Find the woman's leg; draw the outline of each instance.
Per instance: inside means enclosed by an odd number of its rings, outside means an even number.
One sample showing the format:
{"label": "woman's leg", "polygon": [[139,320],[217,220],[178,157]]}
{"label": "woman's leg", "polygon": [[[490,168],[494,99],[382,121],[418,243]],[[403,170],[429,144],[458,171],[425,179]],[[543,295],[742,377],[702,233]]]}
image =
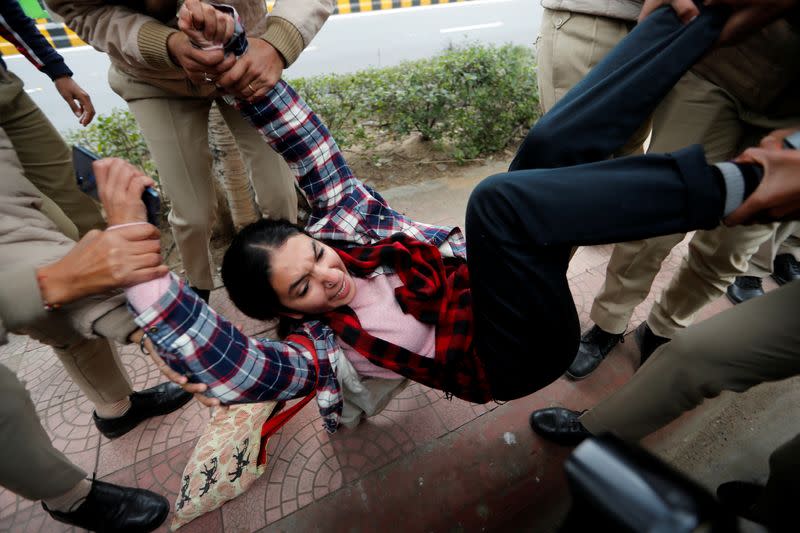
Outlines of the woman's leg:
{"label": "woman's leg", "polygon": [[468,203],[466,218],[467,249],[476,327],[475,346],[487,369],[495,399],[508,400],[536,391],[559,377],[572,361],[579,341],[579,323],[566,277],[569,254],[572,246],[618,242],[717,226],[722,212],[724,190],[721,181],[711,172],[699,145],[669,155],[639,156],[565,168],[515,171],[490,177],[477,186]]}
{"label": "woman's leg", "polygon": [[714,43],[727,16],[723,11],[701,7],[701,15],[684,26],[670,7],[664,7],[654,12],[627,36],[547,113],[534,126],[522,144],[509,170],[561,167],[606,159],[627,142],[681,77]]}
{"label": "woman's leg", "polygon": [[[512,172],[487,179],[475,189],[467,209],[468,253],[476,327],[475,346],[486,367],[495,399],[506,400],[529,394],[555,380],[565,371],[576,353],[580,332],[578,318],[565,275],[572,245],[618,242],[718,225],[723,200],[720,185],[707,166],[701,148],[695,147],[670,155],[638,157],[604,161],[630,137],[672,87],[715,41],[726,17],[719,11],[705,10],[692,22],[684,26],[670,8],[661,8],[640,25],[545,115],[530,131],[511,166]],[[536,346],[529,345],[529,339],[539,339]]]}

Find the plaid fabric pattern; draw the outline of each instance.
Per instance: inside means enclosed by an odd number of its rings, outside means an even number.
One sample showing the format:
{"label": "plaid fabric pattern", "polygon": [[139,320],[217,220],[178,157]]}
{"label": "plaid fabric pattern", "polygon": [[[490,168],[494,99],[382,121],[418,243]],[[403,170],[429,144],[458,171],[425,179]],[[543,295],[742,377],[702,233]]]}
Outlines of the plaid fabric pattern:
{"label": "plaid fabric pattern", "polygon": [[436,346],[434,358],[425,357],[371,335],[362,328],[358,318],[351,308],[344,306],[326,314],[323,319],[339,337],[375,364],[391,370],[413,380],[468,401],[486,403],[492,399],[483,365],[473,350],[473,313],[468,270],[465,260],[452,260],[446,265],[437,248],[399,233],[376,244],[337,251],[349,270],[357,276],[365,276],[381,265],[389,265],[405,284],[395,290],[395,296],[402,309],[424,323],[436,325]]}
{"label": "plaid fabric pattern", "polygon": [[[298,398],[313,390],[316,382],[317,401],[326,429],[333,432],[338,425],[342,407],[342,395],[335,371],[340,357],[344,357],[332,329],[318,320],[304,322],[295,333],[311,340],[319,362],[320,374],[318,380],[313,368],[312,352],[302,344],[285,341],[249,339],[202,302],[188,287],[174,278],[171,287],[156,304],[137,318],[137,322],[147,333],[164,359],[173,369],[209,386],[209,394],[226,403],[239,403]],[[312,208],[312,214],[306,228],[311,236],[338,246],[367,245],[400,233],[438,248],[445,257],[466,257],[464,235],[456,228],[418,223],[393,210],[382,197],[355,177],[325,126],[287,83],[280,81],[263,99],[254,103],[229,99],[252,125],[257,128],[272,148],[282,155],[293,171]],[[390,266],[380,265],[371,275],[392,272]]]}

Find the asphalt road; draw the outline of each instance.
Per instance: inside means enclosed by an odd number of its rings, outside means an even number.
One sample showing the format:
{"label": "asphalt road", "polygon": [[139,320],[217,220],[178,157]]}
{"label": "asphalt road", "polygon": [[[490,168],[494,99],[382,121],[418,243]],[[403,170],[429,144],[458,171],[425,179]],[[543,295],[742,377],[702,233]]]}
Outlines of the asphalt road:
{"label": "asphalt road", "polygon": [[[468,2],[387,10],[335,16],[331,17],[311,44],[285,73],[287,79],[322,74],[351,72],[371,67],[396,65],[402,61],[429,57],[453,44],[475,42],[500,44],[509,43],[532,46],[541,21],[541,8],[537,0],[474,0]],[[115,107],[126,107],[125,103],[107,86],[108,57],[89,47],[60,49],[71,69],[75,72],[75,78],[91,95],[98,113],[108,113]],[[22,78],[27,91],[61,132],[78,127],[77,121],[45,75],[41,74],[20,55],[6,58],[9,69]]]}

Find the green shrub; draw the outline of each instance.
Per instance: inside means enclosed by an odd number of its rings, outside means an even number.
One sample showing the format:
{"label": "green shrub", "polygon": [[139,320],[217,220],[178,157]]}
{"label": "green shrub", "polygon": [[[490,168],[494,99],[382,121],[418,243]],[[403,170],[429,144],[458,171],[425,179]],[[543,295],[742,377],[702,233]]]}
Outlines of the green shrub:
{"label": "green shrub", "polygon": [[114,109],[110,114],[97,116],[89,126],[85,128],[68,132],[65,137],[68,143],[82,146],[94,152],[101,157],[120,157],[139,167],[158,182],[158,174],[140,129],[132,114],[122,109]]}
{"label": "green shrub", "polygon": [[[450,49],[433,58],[403,63],[395,67],[367,70],[351,74],[318,76],[291,80],[293,86],[322,118],[341,147],[358,146],[369,148],[388,139],[400,139],[417,132],[460,162],[501,150],[514,138],[528,129],[536,119],[539,107],[533,55],[530,49],[519,46],[491,46],[471,45]],[[91,149],[102,156],[118,156],[129,160],[155,177],[156,172],[143,138],[132,116],[127,111],[115,110],[111,115],[98,117],[88,128],[69,133],[68,140]]]}
{"label": "green shrub", "polygon": [[498,47],[474,45],[449,49],[434,58],[404,63],[395,67],[368,70],[352,74],[293,80],[293,84],[313,109],[321,115],[342,148],[358,143],[369,146],[388,137],[401,138],[415,132],[436,143],[458,160],[470,159],[502,149],[518,134],[527,130],[536,118],[539,109],[533,57],[529,48],[509,45]]}

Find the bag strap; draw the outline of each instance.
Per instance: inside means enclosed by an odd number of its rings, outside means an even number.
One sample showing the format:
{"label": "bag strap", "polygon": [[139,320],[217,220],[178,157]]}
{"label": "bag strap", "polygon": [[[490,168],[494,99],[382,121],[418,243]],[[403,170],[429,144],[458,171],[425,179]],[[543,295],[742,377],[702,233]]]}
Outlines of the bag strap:
{"label": "bag strap", "polygon": [[260,465],[266,463],[267,454],[266,449],[268,439],[282,427],[308,403],[312,399],[316,396],[316,389],[319,382],[319,362],[316,350],[311,340],[306,337],[298,335],[290,335],[287,339],[302,345],[312,353],[317,382],[311,392],[302,399],[287,409],[281,411],[267,419],[262,426],[260,448],[257,464]]}

